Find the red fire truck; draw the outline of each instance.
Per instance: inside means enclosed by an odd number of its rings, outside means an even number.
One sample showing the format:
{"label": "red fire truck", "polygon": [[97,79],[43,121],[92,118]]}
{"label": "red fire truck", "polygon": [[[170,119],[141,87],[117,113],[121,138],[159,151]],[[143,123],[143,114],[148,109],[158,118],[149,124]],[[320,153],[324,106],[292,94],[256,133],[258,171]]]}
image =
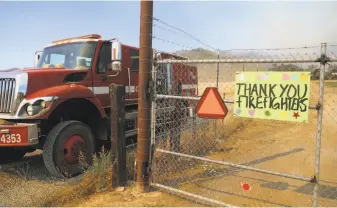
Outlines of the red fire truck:
{"label": "red fire truck", "polygon": [[[78,167],[78,158],[79,152],[83,152],[85,157],[90,160],[100,142],[109,141],[110,137],[110,120],[109,85],[113,83],[124,85],[126,94],[125,102],[126,110],[126,123],[137,119],[137,112],[139,48],[121,44],[117,39],[107,40],[102,40],[100,35],[92,34],[83,36],[54,41],[40,52],[35,53],[35,66],[32,68],[16,69],[0,71],[0,119],[6,123],[0,125],[0,161],[7,161],[22,158],[26,153],[41,149],[43,153],[43,159],[46,167],[50,173],[56,176],[73,176],[81,173],[82,168]],[[184,94],[197,94],[197,78],[191,83],[187,77],[177,77],[178,65],[165,64],[166,77],[158,78],[164,81],[159,84],[164,84],[166,93],[176,84],[174,80],[181,80]],[[126,125],[126,137],[137,134],[137,127],[134,121],[134,125]],[[166,53],[157,53],[156,57],[162,59],[183,59],[181,57]],[[189,73],[183,73],[187,76],[197,77],[196,67],[187,66]]]}

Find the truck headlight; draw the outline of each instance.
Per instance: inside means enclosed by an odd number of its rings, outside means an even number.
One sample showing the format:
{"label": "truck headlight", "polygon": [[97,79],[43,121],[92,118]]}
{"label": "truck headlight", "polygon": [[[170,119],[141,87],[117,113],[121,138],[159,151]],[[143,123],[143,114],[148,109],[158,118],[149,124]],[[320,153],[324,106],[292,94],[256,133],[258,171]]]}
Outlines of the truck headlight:
{"label": "truck headlight", "polygon": [[26,108],[26,110],[27,114],[31,116],[37,114],[43,109],[42,105],[36,105],[28,104]]}
{"label": "truck headlight", "polygon": [[19,114],[20,116],[24,116],[24,114],[31,116],[37,115],[46,110],[48,110],[51,105],[57,98],[58,97],[40,97],[42,98],[37,98],[30,100],[24,100],[22,104],[20,105],[22,106]]}
{"label": "truck headlight", "polygon": [[28,104],[26,108],[26,111],[28,115],[33,115],[33,109],[34,111],[33,106],[34,105]]}
{"label": "truck headlight", "polygon": [[40,105],[42,108],[46,108],[47,106],[47,102],[43,100],[44,101],[41,101]]}

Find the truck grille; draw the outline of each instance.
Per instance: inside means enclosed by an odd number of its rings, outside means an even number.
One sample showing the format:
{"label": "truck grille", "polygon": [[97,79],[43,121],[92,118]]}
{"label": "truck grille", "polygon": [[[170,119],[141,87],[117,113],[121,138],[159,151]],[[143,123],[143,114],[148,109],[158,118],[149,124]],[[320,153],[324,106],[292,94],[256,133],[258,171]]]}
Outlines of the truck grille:
{"label": "truck grille", "polygon": [[11,78],[0,78],[0,113],[10,113],[11,111],[12,104],[14,100],[15,87],[16,81],[15,83],[15,79]]}

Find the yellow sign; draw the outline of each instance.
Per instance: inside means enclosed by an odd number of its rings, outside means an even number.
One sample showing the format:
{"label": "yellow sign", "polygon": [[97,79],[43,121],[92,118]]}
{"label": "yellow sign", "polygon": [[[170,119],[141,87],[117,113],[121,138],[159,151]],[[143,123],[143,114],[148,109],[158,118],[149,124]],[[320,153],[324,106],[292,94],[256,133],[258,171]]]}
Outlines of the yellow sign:
{"label": "yellow sign", "polygon": [[235,85],[234,116],[242,117],[266,119],[300,122],[308,122],[308,118],[310,87],[310,72],[236,72]]}

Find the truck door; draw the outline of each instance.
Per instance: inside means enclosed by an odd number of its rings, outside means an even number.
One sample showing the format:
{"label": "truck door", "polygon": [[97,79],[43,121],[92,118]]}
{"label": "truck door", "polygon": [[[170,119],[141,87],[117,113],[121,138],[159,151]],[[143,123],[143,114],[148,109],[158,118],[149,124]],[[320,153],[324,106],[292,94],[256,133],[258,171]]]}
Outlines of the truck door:
{"label": "truck door", "polygon": [[[100,101],[103,107],[106,108],[110,107],[109,86],[112,82],[120,85],[128,85],[128,71],[123,66],[122,71],[118,72],[114,72],[108,69],[112,67],[111,62],[111,46],[112,46],[111,42],[104,42],[102,47],[100,48],[98,57],[97,66],[93,68],[93,76],[93,91]],[[124,61],[124,56],[122,56],[122,64]]]}
{"label": "truck door", "polygon": [[139,49],[137,48],[129,47],[125,47],[125,54],[124,58],[128,73],[129,77],[128,87],[126,87],[126,96],[127,102],[128,104],[137,103],[138,91],[138,84],[139,64]]}

